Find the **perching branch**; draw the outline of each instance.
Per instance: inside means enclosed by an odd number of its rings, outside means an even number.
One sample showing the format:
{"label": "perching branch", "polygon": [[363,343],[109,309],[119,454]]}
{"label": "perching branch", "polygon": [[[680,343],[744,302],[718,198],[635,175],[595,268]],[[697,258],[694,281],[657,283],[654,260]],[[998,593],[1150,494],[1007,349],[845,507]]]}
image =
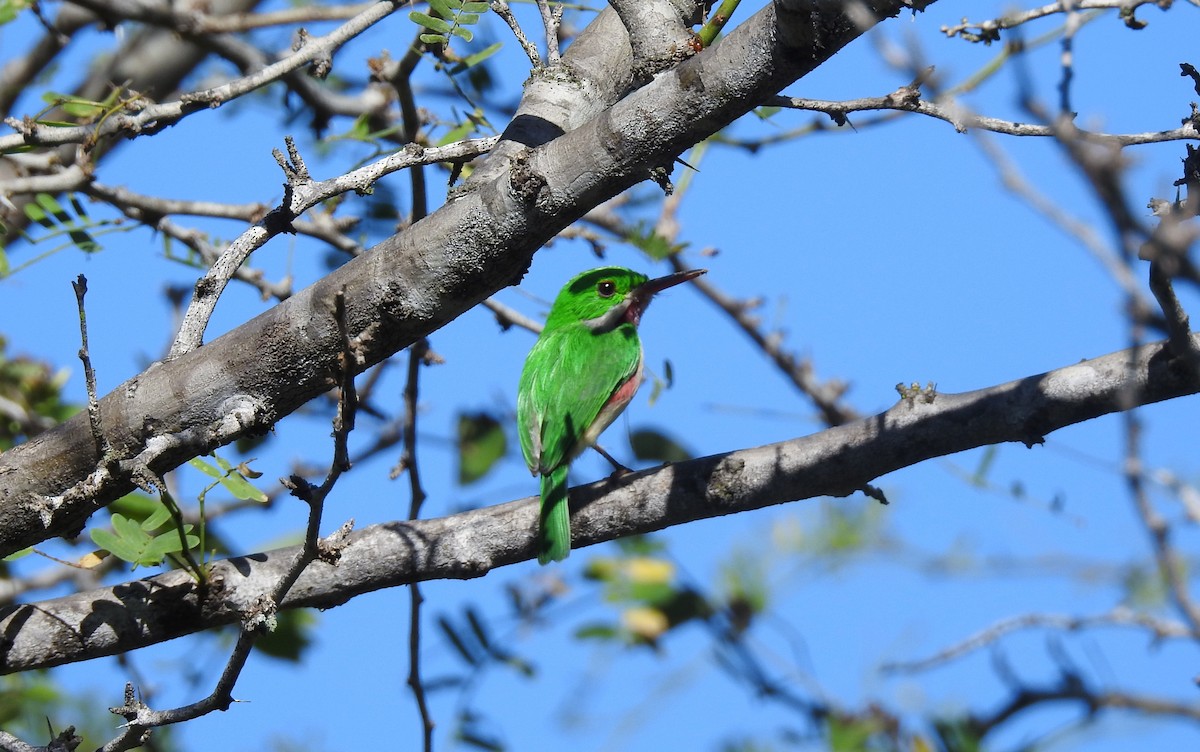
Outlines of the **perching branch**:
{"label": "perching branch", "polygon": [[[789,441],[697,459],[571,489],[573,549],[698,520],[814,497],[847,495],[890,472],[930,459],[990,444],[1015,441],[1034,447],[1049,432],[1103,415],[1200,391],[1200,387],[1173,365],[1164,342],[1076,363],[1050,372],[967,393],[930,395],[930,400],[902,400],[883,413]],[[0,671],[9,673],[114,654],[240,620],[246,609],[274,587],[298,553],[297,547],[214,562],[210,579],[222,587],[203,592],[186,572],[174,571],[116,586],[0,610],[0,634],[5,635]],[[481,576],[496,568],[534,557],[538,501],[529,498],[440,518],[375,525],[347,536],[339,567],[316,561],[306,568],[279,607],[335,607],[360,593],[433,579],[463,579]]]}

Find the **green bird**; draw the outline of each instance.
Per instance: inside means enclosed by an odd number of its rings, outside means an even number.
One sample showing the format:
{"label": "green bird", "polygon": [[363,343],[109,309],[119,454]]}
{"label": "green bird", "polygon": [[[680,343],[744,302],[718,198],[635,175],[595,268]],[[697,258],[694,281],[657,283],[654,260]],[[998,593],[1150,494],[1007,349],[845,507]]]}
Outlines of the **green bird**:
{"label": "green bird", "polygon": [[623,267],[602,267],[581,273],[569,281],[557,295],[540,336],[527,357],[519,383],[517,415],[519,438],[524,458],[532,474],[541,476],[538,559],[542,564],[567,558],[571,541],[567,491],[568,464],[594,442],[631,401],[641,382],[643,360],[637,325],[655,293],[705,274],[705,270],[689,270],[654,279]]}

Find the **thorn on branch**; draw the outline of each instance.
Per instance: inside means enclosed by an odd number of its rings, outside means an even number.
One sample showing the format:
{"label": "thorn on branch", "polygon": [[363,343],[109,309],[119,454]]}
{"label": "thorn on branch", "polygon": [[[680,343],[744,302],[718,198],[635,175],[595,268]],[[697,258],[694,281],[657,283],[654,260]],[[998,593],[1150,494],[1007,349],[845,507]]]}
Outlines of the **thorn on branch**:
{"label": "thorn on branch", "polygon": [[890,503],[882,489],[879,488],[870,484],[865,484],[860,490],[864,495],[877,501],[884,505],[889,505]]}
{"label": "thorn on branch", "polygon": [[1181,70],[1180,77],[1189,77],[1193,80],[1195,92],[1200,96],[1200,72],[1192,64],[1185,62],[1179,64]]}

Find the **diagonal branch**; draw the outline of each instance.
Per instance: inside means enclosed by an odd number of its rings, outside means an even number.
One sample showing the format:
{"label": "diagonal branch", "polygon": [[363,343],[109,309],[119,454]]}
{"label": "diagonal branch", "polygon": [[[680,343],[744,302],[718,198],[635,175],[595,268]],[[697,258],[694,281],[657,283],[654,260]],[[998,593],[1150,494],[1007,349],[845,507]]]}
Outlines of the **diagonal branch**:
{"label": "diagonal branch", "polygon": [[[697,459],[575,488],[571,490],[573,549],[690,522],[818,496],[845,496],[887,473],[933,458],[995,443],[1020,442],[1033,447],[1049,432],[1103,415],[1200,391],[1183,371],[1173,366],[1164,342],[1119,352],[966,394],[930,394],[931,400],[902,400],[886,412],[789,441]],[[173,571],[107,588],[0,610],[0,672],[9,673],[109,655],[238,621],[247,608],[272,587],[296,556],[296,547],[215,562],[209,591],[201,590],[185,572]],[[300,576],[280,607],[335,607],[364,592],[421,581],[480,577],[496,568],[531,558],[535,550],[537,499],[529,498],[440,518],[379,524],[350,535],[337,567],[314,561]]]}

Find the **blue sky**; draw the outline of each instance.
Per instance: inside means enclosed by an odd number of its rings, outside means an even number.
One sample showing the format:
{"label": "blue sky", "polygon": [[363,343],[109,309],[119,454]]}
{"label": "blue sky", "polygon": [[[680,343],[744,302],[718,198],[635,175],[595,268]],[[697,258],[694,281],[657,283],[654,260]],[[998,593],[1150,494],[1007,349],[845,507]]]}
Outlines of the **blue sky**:
{"label": "blue sky", "polygon": [[[787,347],[811,358],[819,376],[850,381],[849,403],[868,415],[895,403],[897,382],[934,382],[947,393],[982,388],[1120,349],[1128,343],[1121,290],[1085,249],[1008,192],[976,140],[939,121],[913,116],[885,126],[817,135],[755,154],[713,146],[701,158],[679,214],[689,264],[709,268],[708,280],[731,295],[764,297],[762,318],[785,331]],[[955,470],[973,471],[984,450],[922,464],[877,480],[893,503],[878,514],[886,532],[905,546],[833,568],[775,547],[785,532],[811,535],[826,504],[865,505],[865,500],[811,501],[678,527],[661,534],[682,572],[711,584],[732,550],[764,555],[770,565],[771,602],[751,639],[772,669],[851,707],[875,698],[916,718],[932,711],[996,706],[1007,694],[987,651],[916,677],[883,678],[880,663],[923,657],[1003,618],[1025,613],[1097,614],[1114,606],[1121,594],[1109,581],[1055,575],[1054,562],[1121,565],[1149,557],[1149,544],[1120,477],[1121,418],[1109,417],[1052,434],[1044,447],[1001,446],[988,477],[1002,490],[1019,481],[1028,498],[973,488]],[[707,635],[691,626],[667,642],[661,654],[576,641],[571,634],[583,623],[617,616],[579,576],[590,558],[612,553],[606,546],[576,551],[564,565],[543,570],[528,562],[473,581],[428,584],[423,659],[429,678],[461,673],[462,667],[432,621],[473,603],[539,672],[534,681],[497,669],[480,678],[471,703],[512,749],[641,750],[710,748],[745,735],[769,741],[798,719],[731,682],[714,664]],[[406,689],[408,594],[399,589],[369,595],[319,615],[314,648],[299,667],[253,656],[234,694],[247,702],[182,728],[187,747],[251,750],[283,738],[299,749],[349,749],[384,739],[417,746],[414,705]],[[619,458],[631,459],[627,432],[647,425],[665,429],[699,455],[774,442],[819,430],[810,406],[724,317],[692,290],[677,287],[654,304],[641,328],[649,369],[671,360],[676,384],[651,406],[646,388],[602,441]],[[172,332],[163,284],[190,284],[194,271],[163,257],[161,240],[143,230],[104,236],[105,252],[88,257],[66,249],[0,282],[10,352],[33,354],[70,369],[69,395],[84,400],[71,278],[86,273],[92,351],[100,388],[107,392],[160,356]],[[459,488],[451,442],[458,410],[513,410],[516,380],[533,335],[499,329],[487,310],[471,311],[430,338],[447,363],[423,372],[420,450],[428,516],[528,496],[537,490],[515,450],[483,483]],[[233,202],[279,200],[281,177],[270,151],[303,125],[277,123],[278,96],[269,93],[217,111],[199,113],[156,136],[125,145],[100,171],[100,180],[149,194]],[[1074,105],[1081,124],[1120,133],[1175,128],[1196,95],[1177,67],[1192,49],[1197,9],[1179,2],[1169,14],[1146,8],[1147,29],[1130,32],[1112,14],[1085,27],[1075,45]],[[1101,629],[1082,636],[1028,632],[1001,643],[1013,672],[1030,682],[1053,679],[1055,643],[1092,682],[1195,700],[1196,646],[1170,642],[1152,651],[1141,633]],[[950,85],[980,70],[1000,49],[944,39],[937,29],[969,12],[994,15],[1003,4],[942,2],[923,15],[892,20],[786,92],[800,97],[843,99],[887,94],[909,79],[881,63],[873,42],[916,40]],[[208,692],[229,647],[223,642],[191,638],[137,652],[135,663],[157,688],[156,707],[188,702]],[[1051,143],[993,136],[1033,186],[1111,239],[1086,185]],[[355,466],[326,509],[327,531],[352,515],[361,526],[407,514],[407,482],[386,479],[395,456]],[[1147,461],[1194,479],[1197,402],[1192,397],[1142,410]],[[539,317],[565,279],[599,262],[581,245],[561,242],[539,252],[519,289],[502,290],[497,299]],[[1067,741],[1063,749],[1179,748],[1198,739],[1196,728],[1115,717]],[[255,464],[266,480],[288,474],[292,460],[328,457],[325,418],[286,418]],[[1151,196],[1171,197],[1185,147],[1178,142],[1134,150],[1128,186],[1138,206]],[[545,628],[525,631],[505,616],[504,585],[561,578],[569,591]],[[220,530],[249,553],[298,532],[306,510],[286,502]],[[252,259],[273,277],[291,269],[301,282],[316,279],[324,251],[303,238],[279,237]],[[62,684],[99,692],[104,706],[118,704],[127,672],[109,658],[60,670]],[[991,558],[1037,562],[1027,573],[927,576],[915,563],[953,551],[976,563]],[[1021,119],[1016,71],[1007,69],[965,100],[986,114]],[[208,339],[265,309],[253,291],[234,285],[219,305]],[[398,13],[336,59],[347,67],[412,32]],[[1024,59],[1038,97],[1054,102],[1059,48],[1051,44]],[[1006,749],[1078,716],[1075,709],[1027,718],[1002,740]],[[322,178],[350,168],[363,149],[346,145],[306,158]],[[766,124],[747,118],[733,132],[750,138],[807,123],[814,115],[782,112]],[[440,748],[447,748],[458,695],[447,691],[432,698]],[[0,29],[0,63],[27,48],[31,32],[28,19]],[[528,63],[509,48],[496,59],[504,86],[518,87]],[[636,250],[613,242],[605,261],[661,273]],[[401,354],[379,393],[386,407],[400,411]],[[574,484],[607,474],[603,459],[584,456],[571,471]],[[1183,517],[1175,500],[1157,492],[1158,507],[1175,523]],[[82,46],[76,63],[112,39],[95,33]],[[195,221],[228,239],[241,227]],[[487,35],[514,47],[494,17]],[[56,72],[52,87],[70,88],[70,67]],[[1177,543],[1194,551],[1195,531],[1183,529]],[[180,472],[181,487],[199,490],[200,478]],[[200,686],[188,686],[185,668],[200,667]],[[1030,38],[1057,26],[1053,19],[1030,30]],[[404,196],[404,175],[386,181]]]}

